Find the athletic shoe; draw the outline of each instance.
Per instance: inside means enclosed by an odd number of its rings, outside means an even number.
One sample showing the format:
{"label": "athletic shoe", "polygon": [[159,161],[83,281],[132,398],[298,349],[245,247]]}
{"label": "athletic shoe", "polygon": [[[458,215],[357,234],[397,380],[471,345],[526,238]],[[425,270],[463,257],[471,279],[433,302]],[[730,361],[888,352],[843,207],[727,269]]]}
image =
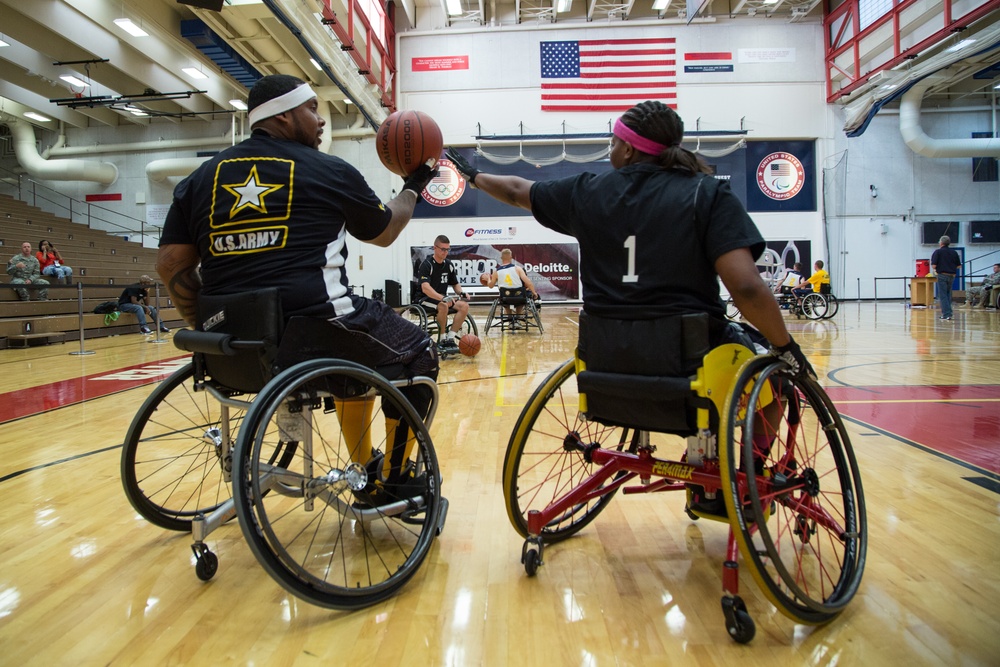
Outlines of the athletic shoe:
{"label": "athletic shoe", "polygon": [[161,324],[160,328],[160,332],[165,333],[169,333],[170,329],[165,325],[163,325]]}
{"label": "athletic shoe", "polygon": [[940,320],[944,320],[949,321],[953,319],[951,316],[943,316],[939,317]]}
{"label": "athletic shoe", "polygon": [[353,506],[358,509],[377,508],[404,500],[409,500],[426,493],[427,485],[426,474],[413,475],[411,470],[403,479],[396,481],[379,482],[371,492],[360,491],[355,493],[356,501]]}
{"label": "athletic shoe", "polygon": [[144,327],[140,327],[140,333],[148,335],[152,334],[152,332],[148,327],[142,326]]}
{"label": "athletic shoe", "polygon": [[459,352],[459,347],[455,338],[446,335],[438,344],[438,348],[439,352]]}

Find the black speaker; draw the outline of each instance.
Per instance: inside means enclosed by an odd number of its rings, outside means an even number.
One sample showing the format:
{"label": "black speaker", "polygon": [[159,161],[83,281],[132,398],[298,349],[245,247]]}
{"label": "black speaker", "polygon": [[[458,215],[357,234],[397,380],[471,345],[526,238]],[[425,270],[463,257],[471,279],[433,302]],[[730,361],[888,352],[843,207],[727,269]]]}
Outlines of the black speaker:
{"label": "black speaker", "polygon": [[216,11],[221,11],[224,4],[224,0],[177,0],[178,4],[182,4],[209,10]]}
{"label": "black speaker", "polygon": [[392,280],[385,280],[385,303],[389,306],[395,308],[401,307],[403,305],[402,300],[401,284],[399,282]]}

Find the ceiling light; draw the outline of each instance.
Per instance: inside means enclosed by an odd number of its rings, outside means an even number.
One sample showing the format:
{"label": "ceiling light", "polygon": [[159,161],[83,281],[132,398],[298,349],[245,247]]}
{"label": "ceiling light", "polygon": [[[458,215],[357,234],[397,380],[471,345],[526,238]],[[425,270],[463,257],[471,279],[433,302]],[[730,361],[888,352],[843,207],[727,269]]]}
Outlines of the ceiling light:
{"label": "ceiling light", "polygon": [[1,39],[0,40],[0,47],[6,47],[11,45],[7,42]]}
{"label": "ceiling light", "polygon": [[668,8],[669,4],[670,4],[670,0],[654,0],[652,5],[652,9],[656,11],[662,11]]}
{"label": "ceiling light", "polygon": [[353,104],[353,101],[350,99],[346,98],[343,100],[345,104]]}
{"label": "ceiling light", "polygon": [[315,59],[311,58],[309,59],[312,65],[318,70],[322,71],[322,67],[320,65]]}
{"label": "ceiling light", "polygon": [[571,7],[572,0],[557,0],[556,7],[557,13],[564,13],[569,11]]}
{"label": "ceiling light", "polygon": [[125,105],[124,110],[130,113],[135,116],[148,116],[149,114],[145,111],[137,107],[130,105]]}
{"label": "ceiling light", "polygon": [[198,69],[193,67],[182,68],[182,71],[187,74],[191,77],[195,79],[207,79],[208,77],[205,73]]}
{"label": "ceiling light", "polygon": [[780,0],[763,0],[763,4],[769,5],[774,4],[778,4],[776,3]]}
{"label": "ceiling light", "polygon": [[112,21],[124,31],[133,36],[138,37],[145,37],[149,34],[143,30],[130,19],[126,18],[120,18]]}
{"label": "ceiling light", "polygon": [[52,120],[52,119],[44,116],[40,114],[33,112],[26,112],[22,115],[31,119],[42,122],[48,122]]}
{"label": "ceiling light", "polygon": [[458,16],[463,14],[463,9],[462,5],[461,0],[446,0],[447,12],[449,16]]}
{"label": "ceiling light", "polygon": [[80,88],[86,88],[89,84],[85,82],[77,77],[72,75],[61,75],[60,78],[72,86]]}
{"label": "ceiling light", "polygon": [[248,109],[247,104],[240,99],[233,99],[228,101],[233,107],[239,110],[244,111]]}

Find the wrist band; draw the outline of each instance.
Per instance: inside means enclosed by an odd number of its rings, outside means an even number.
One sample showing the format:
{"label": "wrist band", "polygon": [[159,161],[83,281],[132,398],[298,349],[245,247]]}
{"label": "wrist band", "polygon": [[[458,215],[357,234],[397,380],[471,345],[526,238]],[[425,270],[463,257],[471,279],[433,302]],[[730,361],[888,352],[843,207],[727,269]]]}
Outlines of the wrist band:
{"label": "wrist band", "polygon": [[613,131],[614,135],[630,144],[639,151],[652,155],[658,155],[669,147],[647,138],[643,137],[627,126],[626,126],[620,118],[616,120]]}

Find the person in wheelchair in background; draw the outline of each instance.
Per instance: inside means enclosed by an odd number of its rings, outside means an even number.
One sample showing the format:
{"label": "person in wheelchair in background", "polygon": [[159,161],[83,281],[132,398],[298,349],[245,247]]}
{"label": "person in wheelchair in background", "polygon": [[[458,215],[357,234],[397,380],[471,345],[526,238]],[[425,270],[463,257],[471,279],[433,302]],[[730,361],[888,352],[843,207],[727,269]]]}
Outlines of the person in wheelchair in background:
{"label": "person in wheelchair in background", "polygon": [[[450,249],[450,241],[446,235],[440,235],[434,239],[432,256],[424,259],[418,267],[416,276],[419,290],[417,303],[435,311],[438,328],[438,348],[443,352],[457,352],[459,339],[465,320],[469,313],[469,295],[464,292],[459,282],[458,275],[448,256]],[[451,328],[446,325],[449,313],[454,315]],[[456,297],[447,297],[449,285],[454,290]]]}
{"label": "person in wheelchair in background", "polygon": [[[401,364],[409,377],[426,376],[435,380],[439,369],[436,351],[425,331],[405,320],[384,303],[358,296],[348,288],[346,235],[383,247],[390,246],[410,220],[419,195],[437,172],[426,164],[406,179],[399,195],[383,204],[357,169],[341,159],[318,151],[325,122],[318,112],[317,96],[304,81],[289,75],[269,75],[257,81],[248,96],[251,137],[206,161],[176,187],[161,237],[156,268],[184,321],[200,330],[198,303],[201,296],[236,295],[266,288],[278,288],[285,324],[298,315],[327,322],[337,341],[348,341],[336,357],[364,359],[372,368]],[[383,462],[363,443],[357,447],[355,462],[375,470],[378,480],[360,501],[375,505],[413,496],[421,486],[406,467],[408,432],[404,427],[389,437]],[[426,416],[432,397],[428,389],[418,385],[401,389],[419,415]],[[364,419],[362,401],[343,400],[337,413],[342,422]],[[387,432],[392,417],[386,410]]]}
{"label": "person in wheelchair in background", "polygon": [[[509,320],[512,316],[512,312],[519,316],[523,315],[525,307],[523,300],[514,306],[510,305],[512,299],[523,299],[530,298],[537,302],[538,294],[533,284],[526,274],[523,268],[514,264],[512,249],[502,249],[500,256],[500,263],[487,277],[486,287],[493,288],[498,286],[504,315]],[[517,328],[517,322],[512,322],[511,328]],[[527,325],[522,324],[522,328],[527,328]]]}
{"label": "person in wheelchair in background", "polygon": [[[788,301],[793,297],[792,292],[794,288],[798,287],[801,281],[805,278],[801,262],[795,262],[792,268],[786,269],[776,282],[775,287],[775,293],[779,295],[779,304],[782,309],[788,309],[789,305]],[[784,300],[780,297],[786,297]]]}
{"label": "person in wheelchair in background", "polygon": [[[610,157],[612,170],[599,174],[585,173],[556,180],[536,182],[515,176],[487,174],[478,170],[451,148],[447,155],[470,185],[505,203],[526,209],[544,226],[579,240],[584,303],[580,326],[580,357],[591,369],[600,355],[588,360],[583,345],[585,326],[603,329],[603,339],[628,336],[630,320],[675,320],[698,314],[707,314],[709,347],[735,342],[780,357],[797,373],[816,375],[797,343],[790,337],[770,287],[761,279],[755,260],[765,251],[765,241],[727,182],[712,178],[710,168],[700,157],[682,147],[684,123],[673,109],[657,101],[645,101],[626,111],[614,124]],[[610,370],[652,346],[667,356],[684,347],[681,340],[663,341],[619,339],[615,357],[600,361]],[[716,277],[720,277],[738,308],[757,329],[728,321]],[[726,513],[721,496],[712,500],[699,496],[697,488],[692,488],[693,509],[712,514]],[[771,446],[766,442],[754,444],[765,449]],[[695,369],[689,366],[681,368],[688,374]]]}
{"label": "person in wheelchair in background", "polygon": [[824,262],[821,260],[817,260],[814,265],[814,273],[808,278],[803,278],[792,291],[796,298],[798,303],[801,304],[803,298],[811,292],[829,294],[831,283],[829,274],[824,268]]}

